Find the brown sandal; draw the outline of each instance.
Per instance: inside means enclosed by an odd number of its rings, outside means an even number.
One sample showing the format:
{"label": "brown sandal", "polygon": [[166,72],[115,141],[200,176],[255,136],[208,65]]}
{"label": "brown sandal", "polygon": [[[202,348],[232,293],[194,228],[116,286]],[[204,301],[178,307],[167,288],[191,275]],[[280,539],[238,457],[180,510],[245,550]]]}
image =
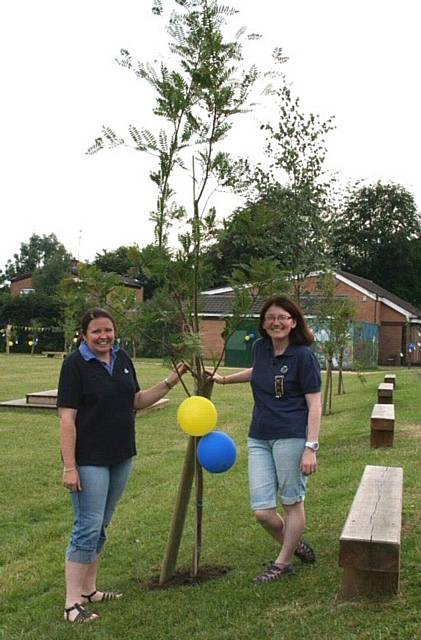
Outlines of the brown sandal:
{"label": "brown sandal", "polygon": [[[71,623],[83,623],[93,621],[100,617],[96,614],[91,612],[86,609],[79,603],[75,603],[73,606],[64,609],[65,615],[65,620]],[[70,620],[69,615],[72,610],[77,610],[78,612],[77,616],[72,620]]]}
{"label": "brown sandal", "polygon": [[316,557],[314,551],[310,545],[306,541],[301,541],[294,552],[294,555],[300,559],[304,564],[311,564],[316,561]]}
{"label": "brown sandal", "polygon": [[272,562],[266,569],[263,573],[257,576],[254,580],[254,584],[261,584],[275,581],[286,576],[295,574],[294,567],[290,564],[278,565]]}

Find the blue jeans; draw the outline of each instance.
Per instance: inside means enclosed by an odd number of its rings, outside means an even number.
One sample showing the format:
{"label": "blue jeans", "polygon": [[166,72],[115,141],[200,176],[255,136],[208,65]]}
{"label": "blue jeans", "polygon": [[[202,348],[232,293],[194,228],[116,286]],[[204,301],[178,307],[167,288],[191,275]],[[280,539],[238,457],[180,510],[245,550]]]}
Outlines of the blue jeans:
{"label": "blue jeans", "polygon": [[307,477],[300,471],[300,464],[305,446],[305,439],[296,438],[269,440],[255,439],[248,437],[248,458],[249,480],[251,507],[253,511],[277,508],[277,495],[279,491],[282,504],[289,506],[305,500]]}
{"label": "blue jeans", "polygon": [[67,560],[78,563],[88,564],[96,560],[104,545],[106,538],[106,528],[109,524],[116,506],[127,484],[132,464],[131,458],[122,463],[110,466],[93,466],[83,465],[78,467],[81,486],[81,491],[75,491],[71,492],[74,520],[70,541],[66,551]]}

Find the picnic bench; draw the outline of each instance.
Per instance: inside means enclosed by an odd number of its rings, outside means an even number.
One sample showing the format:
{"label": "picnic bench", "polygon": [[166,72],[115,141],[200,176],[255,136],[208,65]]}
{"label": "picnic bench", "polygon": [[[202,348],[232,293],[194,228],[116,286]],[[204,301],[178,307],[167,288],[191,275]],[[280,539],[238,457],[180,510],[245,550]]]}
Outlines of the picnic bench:
{"label": "picnic bench", "polygon": [[375,404],[372,411],[370,423],[370,445],[372,448],[383,447],[392,447],[394,438],[395,414],[394,404]]}
{"label": "picnic bench", "polygon": [[393,388],[396,388],[396,375],[394,374],[386,374],[384,377],[384,382],[393,384]]}
{"label": "picnic bench", "polygon": [[367,465],[362,477],[340,537],[339,564],[343,569],[342,584],[342,593],[345,600],[358,596],[396,594],[399,589],[403,471],[402,467],[388,467]]}
{"label": "picnic bench", "polygon": [[394,385],[391,383],[384,383],[386,382],[378,384],[378,404],[393,404],[393,399]]}
{"label": "picnic bench", "polygon": [[62,351],[43,351],[42,354],[48,358],[52,358],[56,356],[60,357],[64,359],[67,355],[67,353]]}

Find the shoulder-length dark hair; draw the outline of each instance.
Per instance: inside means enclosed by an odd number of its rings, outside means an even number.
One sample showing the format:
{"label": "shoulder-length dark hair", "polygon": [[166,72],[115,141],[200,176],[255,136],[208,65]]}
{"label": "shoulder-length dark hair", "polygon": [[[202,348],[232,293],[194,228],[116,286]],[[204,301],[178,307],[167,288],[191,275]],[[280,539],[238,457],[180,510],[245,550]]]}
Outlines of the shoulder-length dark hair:
{"label": "shoulder-length dark hair", "polygon": [[83,335],[86,335],[90,322],[95,319],[102,318],[107,318],[112,322],[115,332],[117,332],[117,328],[116,323],[113,317],[109,312],[102,308],[92,308],[85,313],[81,320],[80,325],[80,331],[79,336],[77,342],[77,346],[79,346],[83,340]]}
{"label": "shoulder-length dark hair", "polygon": [[264,322],[267,311],[272,305],[283,308],[296,322],[296,326],[291,331],[289,338],[290,344],[310,346],[314,340],[313,334],[307,324],[302,311],[297,304],[287,297],[285,296],[273,296],[265,301],[260,313],[259,323],[258,327],[260,335],[265,338],[270,338],[264,328]]}

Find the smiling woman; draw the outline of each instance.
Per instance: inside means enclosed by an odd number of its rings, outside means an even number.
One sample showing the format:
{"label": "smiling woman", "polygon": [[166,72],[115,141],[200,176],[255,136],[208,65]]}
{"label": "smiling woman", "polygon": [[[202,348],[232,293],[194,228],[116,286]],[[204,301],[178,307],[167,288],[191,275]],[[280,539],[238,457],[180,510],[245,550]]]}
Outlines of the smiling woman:
{"label": "smiling woman", "polygon": [[[250,381],[254,399],[254,405],[248,441],[249,482],[251,503],[256,519],[271,536],[280,544],[280,550],[276,560],[254,579],[257,584],[274,581],[294,573],[292,559],[294,555],[305,563],[315,562],[315,554],[310,545],[301,539],[305,525],[304,501],[306,492],[307,478],[317,470],[316,452],[319,448],[318,441],[321,411],[320,392],[321,380],[319,364],[309,347],[313,340],[313,336],[299,307],[291,300],[283,296],[276,296],[267,300],[260,311],[259,329],[262,339],[256,341],[253,350],[253,367],[227,376],[213,375],[214,381],[223,385]],[[277,511],[278,496],[283,506],[284,518]]]}
{"label": "smiling woman", "polygon": [[114,344],[117,330],[114,319],[106,310],[97,308],[87,312],[81,322],[82,333],[77,350],[65,358],[60,375],[57,404],[59,408],[63,470],[63,486],[69,490],[74,516],[74,523],[66,554],[65,570],[66,582],[65,621],[81,623],[97,620],[98,615],[86,609],[84,605],[120,598],[122,594],[112,591],[97,591],[96,578],[99,558],[106,539],[106,529],[129,478],[133,458],[136,454],[135,437],[135,410],[155,403],[177,384],[187,368],[181,363],[165,380],[146,390],[141,390],[132,361],[124,351]]}

